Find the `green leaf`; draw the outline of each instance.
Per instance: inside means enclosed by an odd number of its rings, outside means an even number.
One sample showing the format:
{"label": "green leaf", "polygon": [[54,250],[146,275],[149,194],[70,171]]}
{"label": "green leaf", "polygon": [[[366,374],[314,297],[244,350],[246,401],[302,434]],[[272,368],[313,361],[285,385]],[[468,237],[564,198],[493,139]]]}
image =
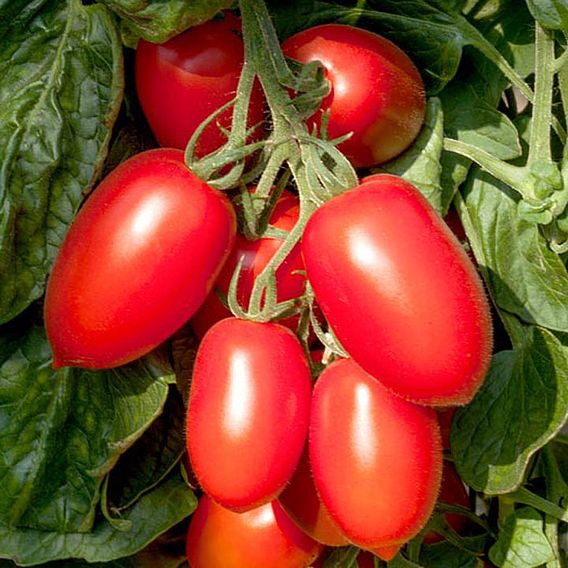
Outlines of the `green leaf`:
{"label": "green leaf", "polygon": [[374,171],[384,171],[402,177],[416,186],[438,212],[442,215],[442,192],[440,183],[441,169],[440,161],[443,143],[443,127],[444,119],[441,105],[439,99],[433,98],[428,101],[424,126],[414,144],[404,153],[394,160],[382,165]]}
{"label": "green leaf", "polygon": [[99,0],[119,15],[132,33],[155,43],[162,43],[192,26],[200,24],[210,19],[218,12],[223,9],[228,8],[233,4],[232,0],[194,0],[190,2],[182,0]]}
{"label": "green leaf", "polygon": [[480,568],[482,563],[478,558],[470,552],[459,548],[446,541],[430,545],[426,545],[421,548],[420,559],[420,564],[425,568]]}
{"label": "green leaf", "polygon": [[529,9],[533,17],[545,28],[562,30],[568,32],[568,0],[526,0]]}
{"label": "green leaf", "polygon": [[360,551],[357,547],[351,546],[341,547],[333,548],[332,551],[325,561],[323,568],[357,568],[357,561],[356,559]]}
{"label": "green leaf", "polygon": [[470,179],[464,195],[466,210],[462,216],[462,221],[478,262],[482,266],[491,295],[499,308],[515,315],[525,322],[564,332],[568,332],[568,273],[560,257],[552,251],[536,225],[521,219],[517,213],[517,194],[477,168]]}
{"label": "green leaf", "polygon": [[470,404],[456,413],[451,431],[451,444],[456,466],[461,476],[470,487],[489,494],[507,493],[519,487],[531,456],[553,438],[568,418],[568,336],[564,335],[557,337],[547,330],[532,326],[525,328],[525,342],[514,350],[497,353],[493,358],[489,372],[481,389]]}
{"label": "green leaf", "polygon": [[[72,533],[44,532],[31,529],[13,529],[0,525],[0,557],[9,558],[15,561],[18,565],[27,566],[71,558],[83,559],[89,562],[109,562],[136,554],[159,536],[190,515],[198,504],[196,498],[183,480],[177,468],[156,488],[142,497],[135,505],[124,512],[123,519],[131,523],[131,529],[127,532],[118,531],[102,517],[98,518],[91,532],[85,533]],[[129,558],[113,564],[113,568],[139,568],[140,564],[135,564]],[[61,563],[57,561],[56,566],[61,567]]]}
{"label": "green leaf", "polygon": [[495,544],[489,551],[489,556],[492,562],[501,568],[531,568],[539,566],[555,558],[554,552],[544,533],[543,519],[539,513],[532,508],[524,507],[513,512],[506,520],[499,534],[499,538]]}
{"label": "green leaf", "polygon": [[94,183],[106,154],[111,129],[119,109],[122,96],[122,49],[113,19],[105,8],[99,5],[83,6],[79,0],[50,0],[31,20],[11,27],[0,38],[0,197],[0,323],[10,320],[43,294],[47,275],[63,237],[84,195]]}
{"label": "green leaf", "polygon": [[169,382],[174,380],[169,369],[152,356],[127,366],[100,372],[68,368],[55,371],[51,368],[51,354],[43,328],[34,326],[28,331],[24,326],[16,332],[0,336],[0,488],[0,520],[4,525],[59,532],[87,532],[92,528],[102,480],[123,452],[135,442],[161,412],[167,396]]}
{"label": "green leaf", "polygon": [[4,33],[10,29],[17,26],[21,26],[29,21],[49,0],[0,0],[0,33]]}

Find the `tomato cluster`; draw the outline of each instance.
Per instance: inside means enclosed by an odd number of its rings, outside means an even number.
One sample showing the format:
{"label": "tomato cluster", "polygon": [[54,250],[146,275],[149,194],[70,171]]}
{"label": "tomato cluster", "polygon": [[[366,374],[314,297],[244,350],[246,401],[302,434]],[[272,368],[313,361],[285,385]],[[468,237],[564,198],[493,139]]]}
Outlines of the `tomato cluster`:
{"label": "tomato cluster", "polygon": [[[79,213],[62,246],[48,283],[45,316],[56,366],[111,367],[127,363],[149,352],[189,320],[200,339],[193,371],[186,421],[188,455],[203,495],[188,530],[187,555],[192,567],[307,567],[325,547],[352,544],[388,560],[424,527],[436,504],[442,477],[442,438],[435,408],[467,404],[480,386],[488,367],[492,343],[489,308],[478,273],[457,239],[417,189],[399,177],[383,174],[363,178],[359,185],[326,201],[309,217],[301,239],[275,271],[276,291],[271,301],[293,300],[314,312],[305,290],[308,280],[330,331],[326,334],[312,321],[323,341],[332,334],[341,345],[315,381],[306,354],[313,334],[295,335],[299,314],[281,323],[234,318],[223,301],[238,264],[235,300],[246,311],[254,284],[299,220],[302,202],[291,188],[279,196],[268,220],[273,233],[253,241],[237,234],[235,211],[229,198],[197,178],[186,166],[181,149],[165,148],[140,153],[122,164],[100,183]],[[353,133],[338,145],[356,167],[369,167],[398,155],[414,141],[424,118],[424,91],[420,75],[408,57],[391,42],[368,31],[341,25],[321,25],[291,37],[281,46],[286,55],[303,63],[320,60],[332,88],[308,123],[335,139]],[[234,95],[244,57],[238,19],[229,14],[222,20],[209,22],[158,46],[141,41],[137,51],[136,74],[139,98],[156,138],[162,145],[183,148],[199,124]],[[224,112],[204,130],[196,154],[208,154],[223,145],[228,118]],[[264,111],[262,94],[253,89],[248,120],[259,123]],[[333,349],[333,340],[327,345],[326,360]]]}

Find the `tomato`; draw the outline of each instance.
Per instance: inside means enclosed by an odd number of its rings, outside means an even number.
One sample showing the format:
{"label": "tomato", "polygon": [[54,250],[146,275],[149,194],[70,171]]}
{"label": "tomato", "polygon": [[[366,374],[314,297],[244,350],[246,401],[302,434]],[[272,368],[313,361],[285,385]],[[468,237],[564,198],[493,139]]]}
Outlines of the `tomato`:
{"label": "tomato", "polygon": [[233,245],[236,231],[236,220],[231,204],[226,197],[194,176],[184,164],[182,150],[157,149],[138,154],[120,165],[107,176],[92,193],[73,222],[59,251],[47,285],[45,315],[47,331],[54,353],[54,367],[73,366],[105,368],[121,365],[144,355],[166,339],[192,316],[208,294]]}
{"label": "tomato", "polygon": [[487,373],[493,344],[490,310],[479,275],[455,237],[417,189],[397,176],[384,174],[375,176],[325,203],[309,219],[303,236],[302,249],[306,270],[320,308],[341,343],[358,364],[398,395],[421,404],[447,406],[464,404],[470,401]]}
{"label": "tomato", "polygon": [[[136,52],[135,73],[137,94],[146,117],[153,132],[160,145],[168,147],[185,148],[190,137],[203,120],[220,107],[234,98],[243,64],[244,50],[240,28],[240,19],[227,11],[222,19],[211,20],[198,26],[193,27],[162,44],[154,44],[143,40],[139,41]],[[214,122],[206,128],[196,148],[197,156],[203,156],[219,148],[226,140],[225,136]],[[249,111],[249,125],[255,125],[263,120],[264,100],[260,86],[256,83],[251,95]],[[216,118],[216,122],[226,129],[230,128],[233,109],[228,109]]]}
{"label": "tomato", "polygon": [[205,494],[200,500],[198,506],[191,519],[186,542],[187,557],[191,568],[305,568],[322,552],[322,545],[308,537],[290,520],[277,502],[269,503],[244,513],[236,513],[226,509],[217,504]]}
{"label": "tomato", "polygon": [[[228,292],[231,279],[238,262],[242,258],[243,262],[237,290],[237,298],[241,306],[247,310],[255,279],[262,271],[283,243],[283,239],[270,237],[262,238],[252,241],[238,234],[233,250],[216,283],[216,287],[226,296]],[[291,252],[276,272],[278,295],[278,301],[284,301],[304,294],[306,278],[299,244]],[[211,326],[221,319],[231,316],[231,312],[225,307],[214,289],[190,323],[198,336],[202,337]],[[270,224],[280,230],[289,231],[295,226],[299,215],[299,200],[294,194],[285,191],[277,203],[270,218]],[[282,324],[295,330],[298,323],[298,316],[281,321]]]}
{"label": "tomato", "polygon": [[442,440],[444,449],[451,449],[450,436],[453,419],[456,409],[455,407],[449,407],[447,408],[443,408],[438,410],[438,419],[442,435]]}
{"label": "tomato", "polygon": [[414,140],[422,126],[425,113],[425,98],[423,82],[417,69],[407,55],[389,40],[372,32],[346,25],[334,24],[324,24],[301,32],[287,39],[281,46],[286,56],[304,63],[318,60],[323,64],[327,77],[331,84],[331,92],[323,101],[320,111],[312,117],[309,126],[321,126],[322,111],[329,111],[328,134],[331,139],[353,132],[351,138],[339,145],[339,149],[349,158],[355,167],[368,167],[390,160],[406,149]]}
{"label": "tomato", "polygon": [[204,491],[225,507],[238,511],[247,510],[274,499],[291,477],[300,457],[307,435],[311,394],[311,381],[308,363],[299,341],[290,330],[278,324],[253,322],[229,317],[215,324],[204,337],[197,352],[192,380],[187,418],[187,436],[190,459],[195,473]]}
{"label": "tomato", "polygon": [[[468,509],[470,507],[468,494],[464,485],[453,464],[448,461],[444,461],[441,487],[438,499],[439,502],[451,505],[459,505]],[[458,513],[448,513],[443,514],[445,521],[459,534],[464,534],[468,525],[468,521],[467,517]],[[423,542],[427,544],[435,543],[444,540],[444,537],[434,531],[430,531],[425,536]]]}
{"label": "tomato", "polygon": [[348,540],[341,532],[330,516],[318,495],[314,483],[310,466],[307,446],[290,482],[280,495],[278,500],[290,517],[304,532],[317,541],[330,546],[340,546],[349,544]]}
{"label": "tomato", "polygon": [[319,377],[314,389],[310,422],[309,455],[317,491],[331,517],[350,541],[358,546],[378,552],[404,543],[417,534],[427,521],[434,507],[440,484],[442,461],[441,439],[435,411],[429,408],[416,405],[394,395],[364,371],[352,359],[343,359],[330,364]]}

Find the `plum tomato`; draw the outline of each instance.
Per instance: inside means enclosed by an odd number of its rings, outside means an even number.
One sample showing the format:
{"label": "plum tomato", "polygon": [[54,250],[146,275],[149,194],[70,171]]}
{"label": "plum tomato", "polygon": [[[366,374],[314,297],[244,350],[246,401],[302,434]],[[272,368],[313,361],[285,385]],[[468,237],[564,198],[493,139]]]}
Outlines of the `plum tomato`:
{"label": "plum tomato", "polygon": [[[136,52],[135,67],[136,90],[144,113],[159,145],[183,149],[198,126],[217,109],[234,98],[243,64],[244,51],[239,18],[229,12],[225,12],[223,18],[211,20],[189,29],[161,44],[154,44],[144,40],[139,41]],[[219,148],[225,141],[225,137],[217,124],[226,129],[230,128],[233,110],[229,108],[217,117],[216,121],[206,128],[197,145],[196,154],[201,157]],[[260,86],[257,82],[251,94],[248,123],[252,126],[263,121],[264,107],[264,97]]]}
{"label": "plum tomato", "polygon": [[[218,290],[225,295],[228,293],[229,285],[238,261],[242,258],[243,262],[237,289],[237,298],[241,307],[247,310],[255,279],[262,271],[282,244],[283,240],[279,238],[267,237],[252,241],[238,234],[234,247],[215,285]],[[291,252],[276,272],[278,301],[290,300],[303,294],[307,282],[299,244]],[[213,324],[222,319],[232,315],[220,299],[214,289],[191,320],[191,325],[198,337],[202,337]],[[299,198],[289,191],[284,191],[277,203],[270,218],[270,225],[284,231],[290,231],[296,224],[299,214]],[[279,322],[295,331],[298,321],[297,316]]]}
{"label": "plum tomato", "polygon": [[186,549],[188,561],[191,568],[305,568],[321,553],[323,546],[304,534],[288,517],[277,501],[271,502],[244,513],[237,513],[224,508],[215,502],[205,494],[200,500],[198,506],[191,519],[186,540]]}
{"label": "plum tomato", "polygon": [[349,544],[348,540],[341,532],[320,500],[315,487],[309,461],[308,451],[306,446],[299,463],[289,483],[277,499],[293,521],[307,534],[315,540],[329,546],[340,546]]}
{"label": "plum tomato", "polygon": [[411,145],[421,128],[425,113],[425,98],[423,82],[418,71],[410,59],[401,49],[385,38],[367,30],[339,24],[324,24],[297,33],[283,42],[282,48],[285,55],[302,63],[318,60],[323,64],[327,77],[331,84],[331,92],[324,100],[320,109],[309,121],[309,125],[321,126],[322,111],[328,111],[329,117],[327,128],[331,139],[353,132],[350,138],[339,145],[339,149],[349,158],[355,167],[369,167],[392,159]]}
{"label": "plum tomato", "polygon": [[198,179],[185,165],[182,151],[175,149],[156,149],[140,153],[125,161],[104,178],[80,210],[60,248],[47,284],[45,315],[48,336],[54,353],[54,367],[73,366],[103,368],[118,366],[140,357],[165,340],[189,319],[205,299],[231,250],[236,235],[236,218],[230,202],[224,195]]}
{"label": "plum tomato", "polygon": [[413,404],[393,394],[362,369],[351,359],[342,359],[332,363],[323,371],[314,388],[310,420],[309,453],[314,480],[319,496],[334,521],[351,542],[362,548],[373,550],[376,554],[396,552],[396,547],[406,542],[420,531],[432,513],[439,490],[442,467],[441,437],[435,411],[430,408]]}
{"label": "plum tomato", "polygon": [[402,179],[392,175],[382,174],[373,176],[356,187],[326,202],[309,219],[302,240],[302,251],[307,274],[322,312],[341,343],[358,364],[398,395],[421,404],[437,406],[454,406],[469,403],[488,371],[492,347],[492,329],[490,309],[479,275],[454,235],[416,188]]}
{"label": "plum tomato", "polygon": [[190,459],[196,476],[204,491],[224,507],[237,511],[250,509],[276,498],[292,475],[301,455],[307,436],[311,395],[311,380],[308,363],[300,342],[289,329],[274,323],[261,323],[229,318],[220,321],[207,332],[198,349],[193,372],[187,417],[187,440]]}

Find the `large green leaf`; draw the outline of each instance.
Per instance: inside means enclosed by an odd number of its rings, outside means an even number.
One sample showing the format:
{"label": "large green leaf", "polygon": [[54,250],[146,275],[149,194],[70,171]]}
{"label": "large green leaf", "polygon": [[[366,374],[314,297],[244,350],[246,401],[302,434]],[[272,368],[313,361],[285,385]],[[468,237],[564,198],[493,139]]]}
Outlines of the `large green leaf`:
{"label": "large green leaf", "polygon": [[47,532],[30,529],[11,529],[0,524],[0,557],[9,558],[21,566],[29,566],[53,561],[53,568],[69,565],[74,567],[75,563],[62,563],[61,559],[76,558],[92,563],[102,563],[116,561],[111,564],[111,568],[139,568],[144,565],[138,562],[136,558],[124,558],[135,554],[143,549],[160,535],[190,515],[197,505],[197,499],[182,478],[178,468],[170,474],[166,480],[141,498],[135,505],[124,512],[122,519],[130,523],[130,531],[118,531],[113,525],[100,516],[92,530],[87,533],[69,533]]}
{"label": "large green leaf", "polygon": [[[562,334],[559,338],[547,330],[528,325],[524,330],[524,343],[515,346],[515,350],[497,353],[494,357],[488,374],[480,390],[470,404],[456,413],[451,434],[452,451],[458,471],[467,484],[476,490],[491,494],[507,493],[519,487],[531,456],[557,434],[568,417],[568,336]],[[520,337],[518,330],[514,335]]]}
{"label": "large green leaf", "polygon": [[123,18],[126,25],[134,34],[156,43],[161,43],[189,28],[209,20],[219,11],[229,7],[233,4],[232,0],[193,0],[189,2],[185,0],[99,0],[110,8]]}
{"label": "large green leaf", "polygon": [[479,568],[480,563],[477,557],[472,553],[464,549],[458,548],[447,541],[443,541],[432,545],[422,546],[420,556],[420,565],[424,568]]}
{"label": "large green leaf", "polygon": [[0,323],[10,320],[43,294],[46,276],[63,237],[84,195],[93,184],[105,157],[111,129],[122,98],[122,49],[113,20],[106,8],[99,5],[83,6],[79,0],[50,0],[32,18],[11,26],[0,37],[0,219]]}
{"label": "large green leaf", "polygon": [[526,0],[528,6],[533,16],[543,27],[553,29],[559,29],[568,32],[568,0]]}
{"label": "large green leaf", "polygon": [[537,225],[523,220],[517,213],[517,194],[485,173],[476,170],[470,179],[464,195],[465,203],[462,220],[477,260],[484,268],[487,284],[498,307],[517,316],[524,321],[554,330],[568,332],[568,273],[560,257],[550,250]]}
{"label": "large green leaf", "polygon": [[123,452],[135,442],[161,412],[168,393],[168,384],[174,380],[170,370],[153,356],[120,368],[99,372],[67,368],[55,371],[51,368],[51,353],[42,327],[33,326],[29,332],[24,325],[16,331],[0,336],[0,522],[5,525],[58,532],[89,532],[93,526],[102,480]]}

